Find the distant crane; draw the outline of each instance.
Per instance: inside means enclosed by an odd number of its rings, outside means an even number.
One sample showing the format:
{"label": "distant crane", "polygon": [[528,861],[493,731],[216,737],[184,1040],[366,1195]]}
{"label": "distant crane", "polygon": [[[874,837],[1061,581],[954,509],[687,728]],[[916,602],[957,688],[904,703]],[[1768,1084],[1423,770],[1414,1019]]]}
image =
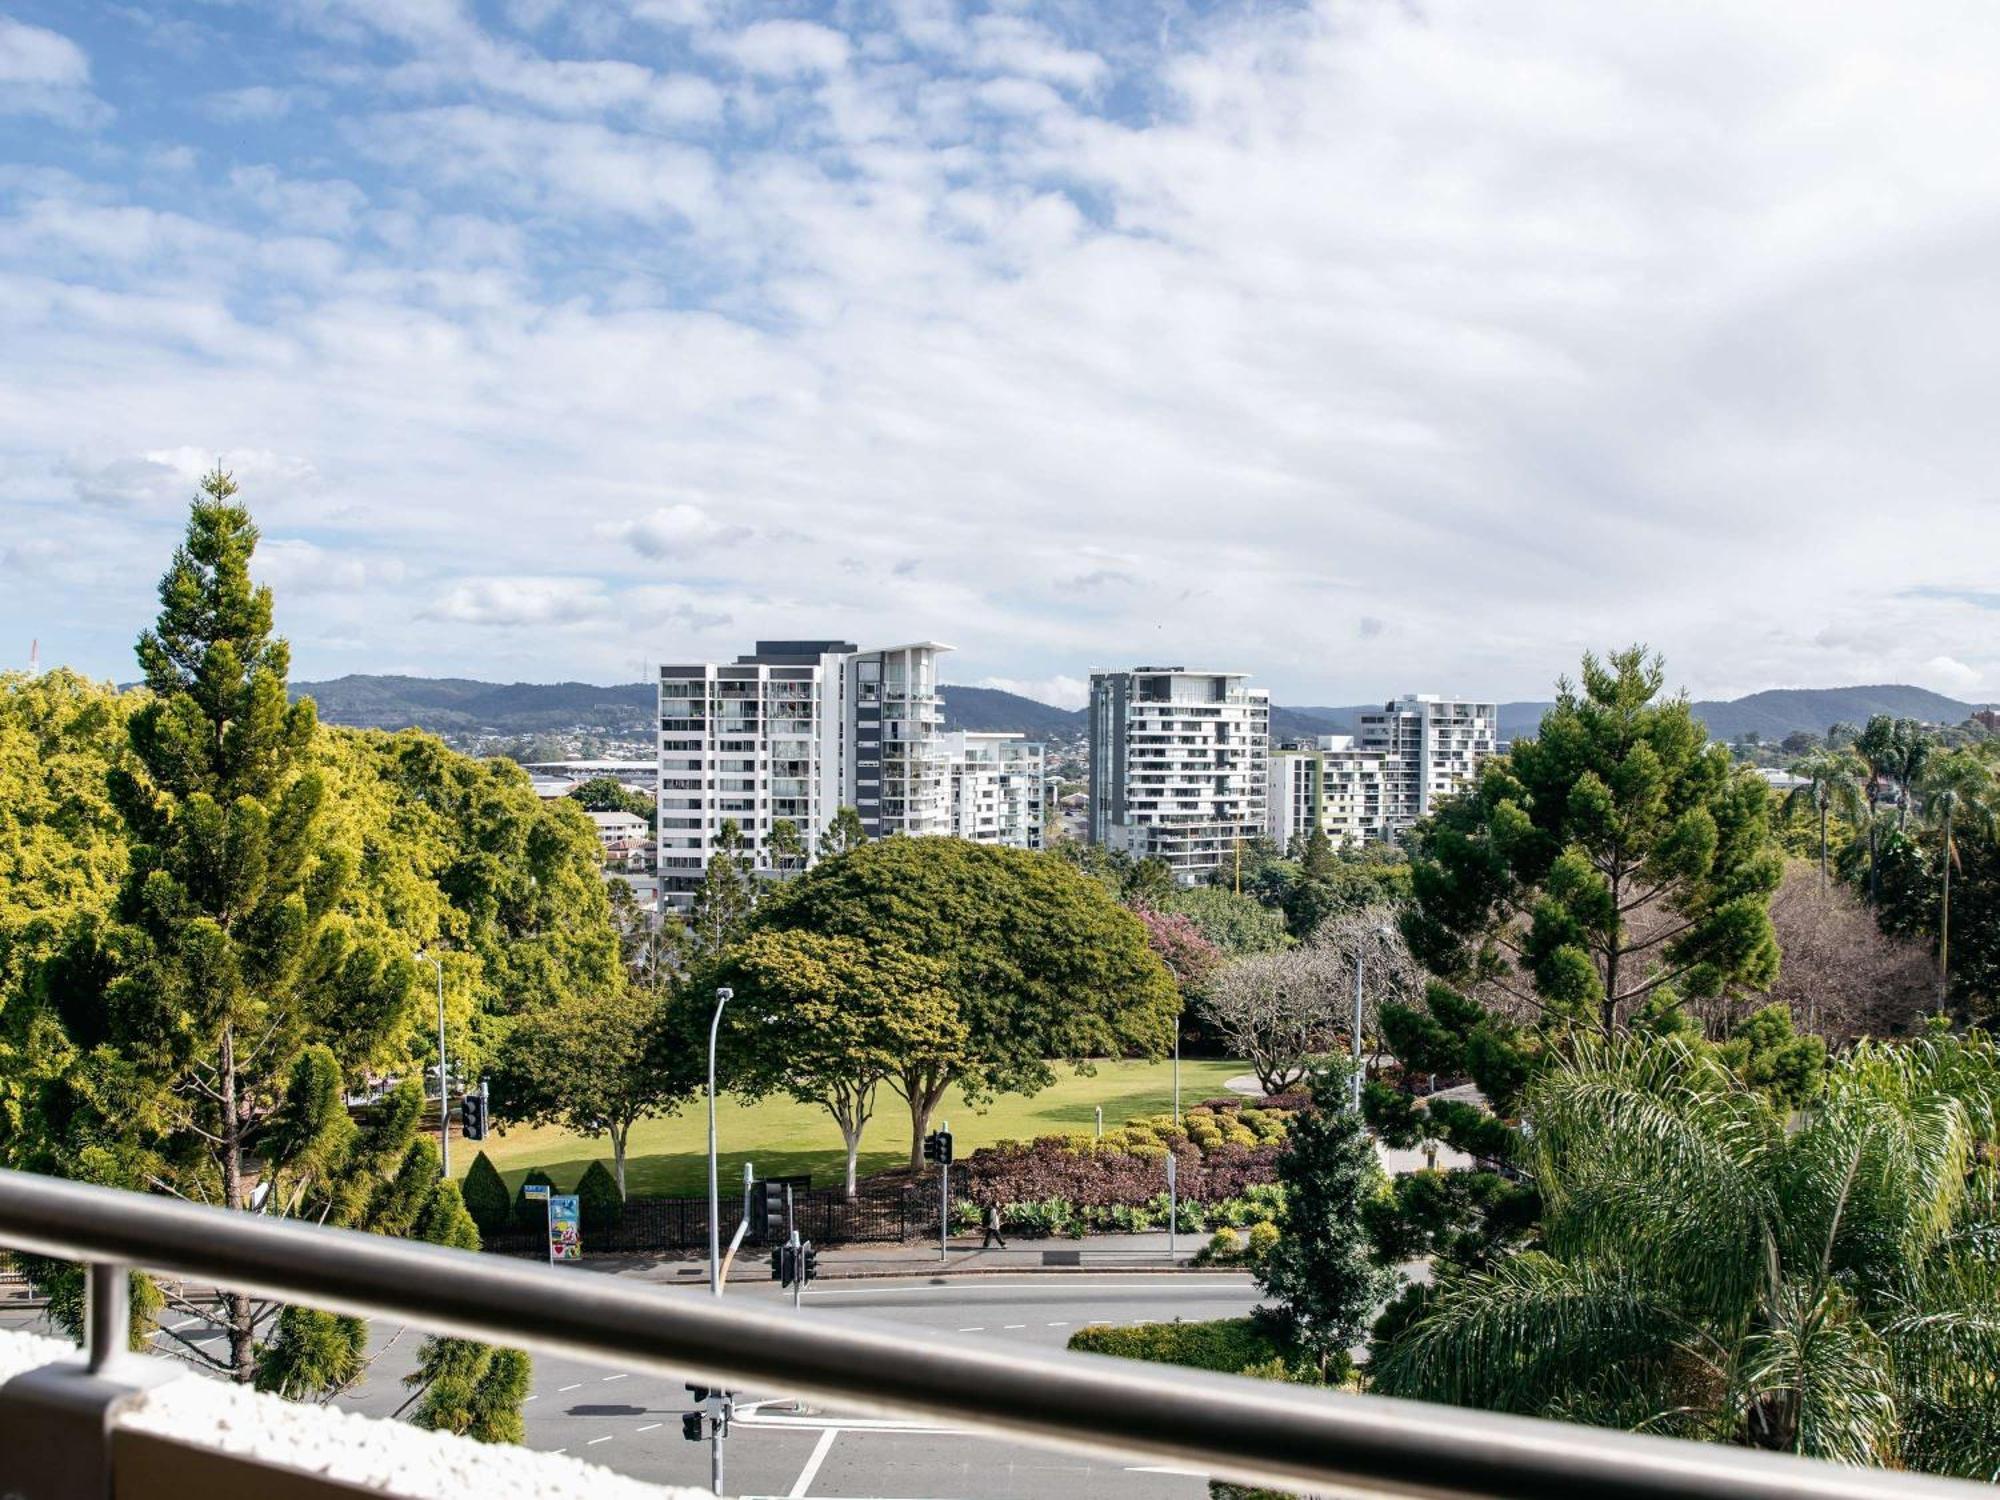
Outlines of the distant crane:
{"label": "distant crane", "polygon": [[30,678],[38,676],[40,671],[39,650],[39,640],[36,638],[31,641],[31,648],[28,662],[27,673]]}

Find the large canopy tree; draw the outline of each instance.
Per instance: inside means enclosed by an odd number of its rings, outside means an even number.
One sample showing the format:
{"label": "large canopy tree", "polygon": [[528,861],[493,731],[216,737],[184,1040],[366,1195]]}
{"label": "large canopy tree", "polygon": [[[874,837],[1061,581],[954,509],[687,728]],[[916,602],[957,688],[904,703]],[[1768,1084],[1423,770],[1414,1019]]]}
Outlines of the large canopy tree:
{"label": "large canopy tree", "polygon": [[1663,667],[1638,646],[1601,661],[1585,656],[1580,687],[1565,681],[1538,734],[1486,766],[1474,791],[1446,806],[1419,835],[1412,872],[1414,906],[1403,924],[1413,952],[1440,977],[1534,1014],[1592,1020],[1609,1036],[1627,1012],[1664,987],[1691,998],[1770,983],[1779,961],[1767,908],[1783,864],[1769,837],[1770,799],[1763,782],[1735,770],[1725,749],[1713,746],[1683,697],[1662,700]]}
{"label": "large canopy tree", "polygon": [[2000,1442],[2000,1393],[1989,1375],[2000,1355],[2000,1263],[1991,1250],[2000,1227],[2000,1170],[1994,1162],[2000,1057],[1990,1039],[1931,1037],[1906,1046],[1862,1043],[1833,1064],[1816,1096],[1799,1112],[1745,1083],[1719,1052],[1683,1038],[1636,1033],[1602,1041],[1587,1036],[1530,1084],[1519,1163],[1543,1201],[1540,1246],[1479,1272],[1442,1271],[1435,1287],[1371,1363],[1375,1389],[1389,1394],[1779,1449],[1852,1463],[1892,1465],[1991,1478]]}
{"label": "large canopy tree", "polygon": [[846,1153],[844,1187],[849,1198],[856,1195],[860,1144],[883,1081],[948,1069],[965,1056],[966,1028],[957,1005],[945,987],[946,965],[937,958],[917,955],[894,944],[800,931],[756,931],[730,951],[716,978],[736,993],[724,1016],[730,1090],[751,1097],[774,1091],[825,1109],[840,1130]]}
{"label": "large canopy tree", "polygon": [[910,1104],[912,1169],[921,1166],[921,1143],[934,1110],[955,1083],[973,1100],[997,1092],[1030,1093],[1052,1082],[1057,1060],[1084,1068],[1092,1058],[1161,1054],[1170,1042],[1179,1000],[1173,978],[1149,949],[1144,926],[1100,882],[1057,856],[939,837],[898,837],[869,843],[822,862],[763,898],[752,921],[753,930],[844,937],[938,959],[946,966],[941,984],[965,1030],[963,1053],[916,1062],[890,1081]]}

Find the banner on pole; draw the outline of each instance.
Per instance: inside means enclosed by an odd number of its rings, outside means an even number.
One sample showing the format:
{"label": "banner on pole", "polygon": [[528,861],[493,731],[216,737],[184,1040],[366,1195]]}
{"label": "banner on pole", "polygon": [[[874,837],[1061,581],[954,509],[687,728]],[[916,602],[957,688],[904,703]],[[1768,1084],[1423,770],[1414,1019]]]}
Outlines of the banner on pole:
{"label": "banner on pole", "polygon": [[582,1258],[580,1234],[580,1199],[574,1195],[550,1195],[548,1216],[551,1261],[578,1261]]}

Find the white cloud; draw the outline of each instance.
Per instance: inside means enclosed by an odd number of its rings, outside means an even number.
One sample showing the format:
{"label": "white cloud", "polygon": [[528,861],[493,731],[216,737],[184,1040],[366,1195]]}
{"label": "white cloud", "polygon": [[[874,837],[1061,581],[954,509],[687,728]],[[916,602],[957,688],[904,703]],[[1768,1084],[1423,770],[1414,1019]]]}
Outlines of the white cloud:
{"label": "white cloud", "polygon": [[845,65],[851,48],[844,34],[814,23],[794,20],[758,21],[734,33],[712,36],[705,43],[711,50],[729,57],[748,72],[762,76],[783,78],[835,73]]}
{"label": "white cloud", "polygon": [[257,580],[284,596],[332,593],[356,594],[365,589],[397,585],[410,576],[410,569],[401,557],[373,556],[324,547],[304,539],[264,537],[259,543],[252,568]]}
{"label": "white cloud", "polygon": [[109,117],[110,110],[90,92],[90,62],[81,48],[60,33],[0,16],[0,114],[42,115],[69,125],[95,125]]}
{"label": "white cloud", "polygon": [[1979,687],[1986,676],[1980,669],[1947,655],[1940,654],[1925,661],[1920,669],[1922,683],[1950,693],[1963,693]]}
{"label": "white cloud", "polygon": [[470,578],[456,583],[423,612],[423,618],[444,622],[485,627],[541,627],[570,625],[601,619],[611,609],[611,601],[598,580],[572,577],[513,576]]}
{"label": "white cloud", "polygon": [[653,559],[685,554],[713,545],[744,541],[750,534],[747,528],[718,522],[699,506],[683,502],[658,508],[634,520],[605,527],[605,533],[624,542],[641,555]]}
{"label": "white cloud", "polygon": [[288,91],[264,85],[254,85],[236,89],[212,92],[202,97],[198,107],[211,118],[224,123],[266,122],[282,118],[292,107],[292,96]]}

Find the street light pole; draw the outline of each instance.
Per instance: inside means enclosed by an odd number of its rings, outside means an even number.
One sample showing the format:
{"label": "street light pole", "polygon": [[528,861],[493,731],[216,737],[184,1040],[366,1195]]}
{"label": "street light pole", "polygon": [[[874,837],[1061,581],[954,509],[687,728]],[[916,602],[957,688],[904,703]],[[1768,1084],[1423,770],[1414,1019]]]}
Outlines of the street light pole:
{"label": "street light pole", "polygon": [[721,987],[716,990],[716,1003],[709,1036],[707,1090],[709,1229],[709,1254],[711,1294],[718,1297],[722,1295],[719,1228],[719,1194],[717,1162],[716,1103],[716,1051],[719,1026],[724,1007],[733,997],[733,989]]}
{"label": "street light pole", "polygon": [[1181,1123],[1181,1092],[1180,1069],[1181,1036],[1183,1017],[1182,1006],[1177,1006],[1174,1034],[1173,1057],[1173,1116],[1176,1127]]}
{"label": "street light pole", "polygon": [[438,1035],[440,1088],[439,1138],[442,1180],[450,1180],[449,1149],[449,1099],[446,1045],[446,1020],[441,959],[420,949],[415,956],[419,962],[430,962],[435,967],[437,978]]}

